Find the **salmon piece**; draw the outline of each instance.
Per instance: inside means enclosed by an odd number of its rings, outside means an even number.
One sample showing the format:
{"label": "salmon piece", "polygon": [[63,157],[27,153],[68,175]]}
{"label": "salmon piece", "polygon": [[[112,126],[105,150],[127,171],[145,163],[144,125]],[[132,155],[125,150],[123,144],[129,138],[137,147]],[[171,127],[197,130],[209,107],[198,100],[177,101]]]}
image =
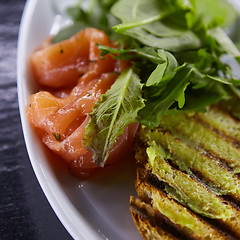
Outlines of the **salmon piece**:
{"label": "salmon piece", "polygon": [[[82,84],[80,84],[74,88],[71,94],[67,97],[63,99],[58,99],[59,101],[57,105],[53,110],[53,106],[34,104],[37,102],[45,102],[45,99],[41,99],[45,96],[43,94],[37,94],[33,95],[35,102],[31,102],[31,97],[30,99],[31,109],[38,114],[33,114],[33,117],[37,117],[35,125],[50,134],[55,133],[60,134],[64,139],[68,136],[66,133],[71,123],[76,119],[82,117],[86,117],[92,110],[94,103],[98,100],[100,95],[106,92],[111,86],[115,80],[118,75],[113,73],[105,74],[101,74],[101,78],[94,79],[91,81],[83,88]],[[57,97],[51,96],[53,100],[57,101]],[[39,112],[44,112],[41,113],[42,119],[40,119]],[[44,91],[45,95],[49,95],[49,93]],[[40,100],[38,95],[40,95]],[[51,104],[51,102],[48,103]]]}
{"label": "salmon piece", "polygon": [[43,119],[47,117],[48,115],[53,114],[59,109],[63,106],[63,101],[62,103],[61,99],[55,97],[51,94],[50,93],[45,91],[42,91],[35,94],[31,95],[29,99],[29,103],[27,107],[27,111],[26,111],[29,122],[33,123],[34,125],[38,127]]}
{"label": "salmon piece", "polygon": [[[87,28],[69,39],[56,44],[43,47],[32,54],[30,58],[32,69],[36,78],[38,83],[47,89],[52,88],[51,92],[45,90],[37,93],[30,96],[28,105],[26,111],[29,122],[35,127],[43,142],[53,151],[59,155],[68,162],[73,172],[82,174],[88,172],[98,167],[92,161],[92,153],[83,148],[82,143],[85,127],[89,121],[88,114],[91,113],[95,102],[99,99],[100,95],[105,93],[112,85],[122,70],[130,66],[130,62],[117,60],[108,55],[101,59],[99,50],[96,43],[113,46],[106,35],[102,31],[91,28]],[[134,137],[138,125],[134,124],[126,128],[123,135],[119,136],[115,143],[113,148],[110,153],[108,163],[114,162],[124,155],[131,147]],[[75,86],[69,92],[69,88],[74,82]]]}
{"label": "salmon piece", "polygon": [[[113,147],[109,154],[109,156],[106,162],[106,165],[112,164],[117,161],[124,157],[131,149],[133,144],[135,135],[139,126],[139,124],[131,124],[124,129],[124,133],[117,138]],[[91,173],[98,168],[92,161],[92,153],[88,151],[85,152],[80,155],[79,153],[72,161],[69,161],[69,165],[71,170],[74,175],[79,176],[88,176],[90,172]],[[77,142],[81,141],[80,137]],[[74,152],[71,153],[74,154]]]}
{"label": "salmon piece", "polygon": [[33,74],[37,82],[41,85],[55,88],[64,87],[75,84],[78,80],[80,76],[89,71],[94,71],[100,73],[108,72],[113,69],[114,63],[110,56],[106,56],[104,60],[100,60],[100,51],[97,46],[97,44],[102,44],[107,46],[111,46],[108,38],[102,31],[92,28],[87,28],[69,39],[40,49],[32,53],[30,60],[32,67]]}

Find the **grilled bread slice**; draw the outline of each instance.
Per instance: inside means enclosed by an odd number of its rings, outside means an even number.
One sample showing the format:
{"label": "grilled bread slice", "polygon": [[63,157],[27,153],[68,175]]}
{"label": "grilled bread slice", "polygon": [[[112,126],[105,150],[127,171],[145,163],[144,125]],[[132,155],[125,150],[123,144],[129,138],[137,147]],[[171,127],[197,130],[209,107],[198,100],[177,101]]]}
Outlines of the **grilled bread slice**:
{"label": "grilled bread slice", "polygon": [[132,195],[130,198],[130,210],[133,217],[135,223],[140,233],[143,237],[145,239],[159,239],[159,236],[161,236],[160,240],[161,239],[169,240],[173,240],[176,239],[173,233],[174,232],[174,228],[170,228],[169,224],[167,223],[166,222],[164,216],[160,216],[162,215],[156,213],[150,204],[147,204],[139,199],[135,198]]}
{"label": "grilled bread slice", "polygon": [[211,107],[206,113],[182,114],[163,117],[159,127],[152,130],[142,127],[139,132],[136,147],[137,171],[136,188],[139,199],[131,197],[130,202],[130,210],[137,226],[144,239],[240,239],[240,181],[239,177],[240,169],[240,122],[236,118],[237,114],[232,114],[235,110],[224,104]]}

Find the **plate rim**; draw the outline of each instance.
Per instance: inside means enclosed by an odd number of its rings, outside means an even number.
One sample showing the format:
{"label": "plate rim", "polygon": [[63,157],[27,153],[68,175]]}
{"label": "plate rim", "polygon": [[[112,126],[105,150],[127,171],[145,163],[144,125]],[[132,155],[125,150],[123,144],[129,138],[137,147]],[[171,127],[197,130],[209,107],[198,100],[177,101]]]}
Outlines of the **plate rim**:
{"label": "plate rim", "polygon": [[27,35],[29,31],[29,22],[32,18],[37,4],[42,1],[36,0],[27,0],[25,4],[23,12],[20,23],[18,39],[17,44],[17,85],[18,101],[20,117],[21,125],[27,151],[30,162],[36,177],[41,188],[51,207],[55,213],[59,220],[73,239],[80,239],[82,240],[89,239],[89,237],[96,239],[102,239],[101,234],[97,232],[97,230],[92,228],[87,220],[80,213],[78,217],[82,224],[77,229],[71,224],[72,222],[69,216],[63,208],[61,203],[56,195],[59,194],[63,197],[64,201],[69,201],[63,193],[58,189],[53,190],[51,185],[48,180],[39,163],[35,161],[34,151],[31,147],[31,136],[33,135],[33,131],[27,120],[25,109],[27,104],[26,101],[26,89],[24,89],[24,83],[23,79],[26,74],[27,65],[26,61],[27,59],[26,48],[25,43],[27,39]]}

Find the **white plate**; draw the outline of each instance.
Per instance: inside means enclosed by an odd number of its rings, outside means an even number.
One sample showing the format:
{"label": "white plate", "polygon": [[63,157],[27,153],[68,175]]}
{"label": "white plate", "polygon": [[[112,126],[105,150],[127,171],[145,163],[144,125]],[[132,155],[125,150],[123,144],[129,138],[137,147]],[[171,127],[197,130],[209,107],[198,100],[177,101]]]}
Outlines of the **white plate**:
{"label": "white plate", "polygon": [[[75,0],[29,0],[26,5],[21,23],[18,47],[18,57],[17,61],[18,69],[17,73],[18,79],[18,86],[19,102],[22,125],[26,144],[29,156],[34,170],[40,184],[49,202],[60,220],[74,239],[84,239],[88,240],[97,239],[107,239],[111,240],[130,239],[137,240],[141,238],[134,224],[129,212],[129,195],[135,195],[134,182],[135,171],[134,166],[125,161],[105,170],[105,171],[98,173],[92,178],[87,181],[82,181],[70,175],[62,161],[56,165],[56,161],[50,160],[49,154],[34,133],[26,118],[25,111],[28,101],[29,95],[35,92],[35,86],[28,71],[27,61],[30,54],[51,33],[56,32],[62,23],[66,23],[66,19],[57,14],[62,13],[66,3],[70,5]],[[240,4],[239,0],[228,0],[231,2],[240,10]]]}
{"label": "white plate", "polygon": [[58,24],[52,30],[53,22],[61,23],[64,19],[56,15],[63,10],[66,1],[69,5],[71,1],[57,0],[29,0],[26,4],[21,24],[18,46],[18,57],[17,61],[18,69],[18,86],[19,102],[22,125],[28,153],[34,170],[38,180],[49,202],[62,223],[74,239],[111,239],[115,240],[126,239],[141,239],[129,212],[129,195],[135,194],[134,185],[134,167],[130,165],[125,161],[105,170],[97,174],[89,180],[82,181],[72,176],[68,171],[65,165],[60,161],[57,166],[54,161],[34,133],[26,118],[25,109],[28,102],[29,95],[35,92],[35,86],[28,71],[28,58],[31,52],[49,35],[51,31],[56,31]]}

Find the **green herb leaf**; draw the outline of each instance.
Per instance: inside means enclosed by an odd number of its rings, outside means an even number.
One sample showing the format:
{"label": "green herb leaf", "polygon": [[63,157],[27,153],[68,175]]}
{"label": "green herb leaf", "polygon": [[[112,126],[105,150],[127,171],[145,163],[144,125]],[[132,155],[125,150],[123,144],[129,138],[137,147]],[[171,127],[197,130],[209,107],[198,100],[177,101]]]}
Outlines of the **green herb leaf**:
{"label": "green herb leaf", "polygon": [[[215,103],[223,98],[230,98],[234,94],[240,98],[240,78],[235,72],[240,66],[240,53],[238,49],[222,28],[228,26],[236,19],[237,15],[236,11],[227,0],[117,0],[82,0],[81,4],[67,10],[74,23],[73,26],[66,28],[53,38],[53,42],[57,42],[74,34],[81,29],[89,26],[98,28],[106,32],[111,38],[117,39],[116,48],[98,45],[102,58],[106,54],[111,54],[114,58],[127,60],[131,61],[133,68],[123,72],[112,86],[110,90],[105,93],[95,105],[84,135],[83,145],[93,153],[94,162],[103,167],[116,138],[123,133],[125,127],[130,123],[138,121],[150,128],[157,127],[163,114],[172,114],[185,111],[204,111],[208,105]],[[236,61],[231,65],[228,60],[224,59],[224,55],[229,55]],[[142,96],[146,99],[145,105]]]}
{"label": "green herb leaf", "polygon": [[112,27],[119,22],[110,14],[110,10],[111,6],[115,3],[115,0],[80,0],[75,6],[67,8],[66,12],[69,17],[73,20],[73,24],[59,31],[59,33],[54,36],[51,43],[56,43],[67,39],[75,34],[81,30],[88,27],[93,27],[102,30],[110,36],[112,36],[113,32]]}
{"label": "green herb leaf", "polygon": [[233,84],[226,79],[218,76],[213,76],[207,75],[208,78],[215,81],[216,81],[224,84],[231,85]]}
{"label": "green herb leaf", "polygon": [[[122,21],[122,24],[114,27],[116,31],[133,38],[137,40],[145,45],[153,47],[160,48],[170,51],[177,52],[183,50],[200,48],[201,44],[200,39],[196,36],[194,32],[188,30],[187,27],[184,29],[181,24],[186,21],[184,14],[176,14],[179,10],[178,6],[174,8],[168,1],[148,0],[150,1],[138,0],[119,0],[111,9],[111,11],[114,16]],[[175,25],[169,26],[170,19]],[[159,20],[165,20],[163,21],[157,21]],[[173,17],[175,19],[172,21]],[[186,24],[182,24],[185,26]]]}
{"label": "green herb leaf", "polygon": [[57,133],[52,133],[52,134],[57,141],[61,141],[61,134]]}
{"label": "green herb leaf", "polygon": [[57,34],[52,38],[52,42],[50,43],[54,44],[67,39],[71,37],[83,29],[89,26],[87,25],[89,24],[86,24],[82,22],[75,22],[74,24],[67,27],[58,32],[58,34]]}
{"label": "green herb leaf", "polygon": [[[184,92],[191,81],[191,70],[189,70],[185,68],[182,68],[184,69],[178,71],[172,80],[167,84],[166,89],[160,92],[160,95],[153,98],[149,97],[146,102],[146,106],[139,112],[140,116],[141,116],[140,123],[150,128],[157,127],[159,124],[161,118],[165,113],[172,105],[176,100],[179,101],[179,106],[183,106],[185,102],[183,96],[183,92]],[[149,89],[145,89],[146,92]]]}
{"label": "green herb leaf", "polygon": [[116,81],[112,86],[105,94],[101,96],[100,100],[95,104],[93,111],[90,115],[90,120],[86,128],[83,140],[83,146],[87,149],[93,153],[93,160],[98,166],[103,166],[107,159],[110,151],[117,137],[122,134],[127,125],[131,123],[138,122],[138,111],[144,107],[144,101],[142,98],[142,85],[138,76],[132,69],[133,68],[123,71]]}
{"label": "green herb leaf", "polygon": [[214,37],[215,39],[220,45],[225,52],[237,58],[238,57],[240,57],[240,52],[233,42],[231,40],[222,29],[218,27],[218,28],[211,29],[208,31],[210,35]]}
{"label": "green herb leaf", "polygon": [[146,59],[156,64],[160,64],[165,62],[166,60],[161,57],[156,51],[154,48],[150,47],[142,47],[144,48],[137,47],[137,49],[135,45],[135,48],[121,49],[113,48],[101,45],[98,45],[98,47],[101,51],[101,56],[104,57],[104,55],[108,54],[108,53],[112,54],[113,58],[115,58],[127,60],[137,60],[140,58],[146,60]]}
{"label": "green herb leaf", "polygon": [[164,75],[168,65],[168,62],[167,61],[161,64],[158,64],[155,70],[152,72],[147,81],[146,84],[147,87],[158,84],[162,81]]}
{"label": "green herb leaf", "polygon": [[175,68],[179,67],[176,59],[173,55],[168,52],[163,50],[159,50],[158,53],[159,57],[160,57],[166,61],[161,64],[158,64],[156,68],[151,74],[148,79],[146,83],[147,88],[148,87],[153,85],[165,84],[174,77],[175,73]]}
{"label": "green herb leaf", "polygon": [[202,1],[194,0],[195,4],[196,14],[201,17],[203,22],[207,28],[218,27],[216,26],[226,27],[233,23],[236,19],[238,14],[236,10],[233,6],[233,5],[228,2],[230,1],[222,0],[210,0],[212,1],[206,0],[200,0]]}

